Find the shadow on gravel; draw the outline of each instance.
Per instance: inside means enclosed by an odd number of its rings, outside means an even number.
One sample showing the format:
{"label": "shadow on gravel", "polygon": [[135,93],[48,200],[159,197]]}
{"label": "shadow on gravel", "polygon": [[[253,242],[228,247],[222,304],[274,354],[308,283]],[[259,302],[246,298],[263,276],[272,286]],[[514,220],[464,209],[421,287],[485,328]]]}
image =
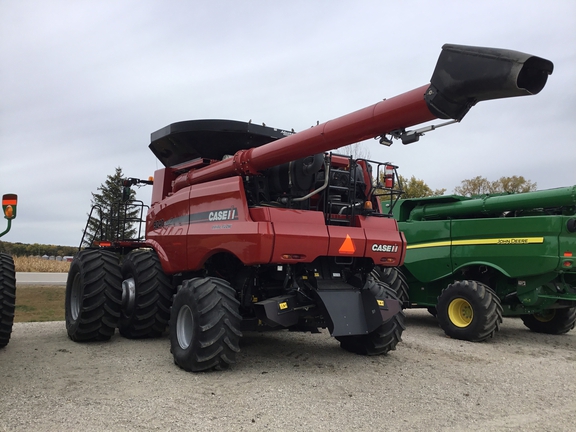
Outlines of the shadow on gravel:
{"label": "shadow on gravel", "polygon": [[435,317],[425,310],[421,309],[413,309],[411,310],[405,310],[405,323],[407,328],[411,327],[426,328],[432,328],[436,329],[439,328],[438,322]]}
{"label": "shadow on gravel", "polygon": [[343,373],[354,370],[359,367],[365,367],[370,364],[391,361],[394,351],[388,356],[368,357],[355,354],[342,350],[338,341],[329,335],[327,331],[316,334],[280,330],[265,332],[245,332],[241,342],[241,350],[234,369],[247,371],[252,370],[264,374],[293,368],[305,372],[316,372],[321,373],[338,369]]}
{"label": "shadow on gravel", "polygon": [[346,352],[341,349],[337,340],[329,336],[327,332],[322,332],[318,334],[291,332],[287,330],[279,330],[277,331],[255,332],[245,332],[241,340],[241,347],[242,351],[247,353],[254,352],[259,356],[266,358],[283,358],[293,356],[292,353],[301,352],[310,352],[315,354],[319,352],[325,352],[327,357],[332,357]]}

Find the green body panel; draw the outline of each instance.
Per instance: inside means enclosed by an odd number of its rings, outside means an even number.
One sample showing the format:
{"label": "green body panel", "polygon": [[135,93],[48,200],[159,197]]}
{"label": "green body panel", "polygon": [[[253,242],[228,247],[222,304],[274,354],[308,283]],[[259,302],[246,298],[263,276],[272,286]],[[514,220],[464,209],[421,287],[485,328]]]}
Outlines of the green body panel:
{"label": "green body panel", "polygon": [[558,249],[558,238],[562,216],[500,218],[452,220],[452,263],[454,270],[475,262],[487,263],[500,269],[505,275],[514,278],[519,278],[547,273],[558,269],[559,262]]}
{"label": "green body panel", "polygon": [[410,238],[408,245],[408,249],[405,260],[405,265],[410,267],[412,274],[418,279],[424,282],[430,282],[448,276],[452,273],[452,268],[450,252],[451,252],[450,242],[451,238],[450,231],[450,221],[431,221],[425,224],[408,222],[403,224],[401,229],[404,233],[407,239]]}
{"label": "green body panel", "polygon": [[505,316],[536,313],[549,308],[576,306],[576,231],[575,209],[576,187],[572,187],[510,195],[484,196],[476,199],[458,196],[449,196],[402,200],[394,207],[394,215],[406,237],[408,245],[403,271],[409,285],[410,304],[414,307],[434,307],[442,290],[455,280],[476,280],[490,286],[501,300]]}

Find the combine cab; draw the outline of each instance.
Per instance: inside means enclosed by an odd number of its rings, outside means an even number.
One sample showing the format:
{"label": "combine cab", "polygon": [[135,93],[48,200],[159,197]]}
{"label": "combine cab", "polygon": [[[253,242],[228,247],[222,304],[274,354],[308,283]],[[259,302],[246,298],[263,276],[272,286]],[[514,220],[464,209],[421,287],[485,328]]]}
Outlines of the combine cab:
{"label": "combine cab", "polygon": [[[390,213],[382,212],[381,199],[384,194],[392,205],[400,191],[396,189],[396,168],[392,163],[366,160],[329,152],[347,145],[375,137],[388,146],[393,138],[414,143],[422,133],[405,128],[439,118],[460,121],[474,104],[483,100],[539,93],[553,69],[549,61],[513,51],[445,45],[430,84],[298,133],[249,123],[225,120],[196,120],[172,124],[152,134],[150,148],[165,167],[155,172],[150,209],[146,216],[145,239],[107,238],[76,254],[69,273],[66,297],[66,324],[69,337],[76,341],[109,339],[117,327],[122,335],[131,338],[158,337],[169,327],[174,362],[188,372],[226,368],[235,361],[243,330],[284,329],[315,332],[326,327],[345,350],[366,355],[384,354],[396,348],[404,328],[402,308],[391,287],[371,277],[376,266],[388,268],[402,265],[407,245]],[[128,185],[139,184],[140,180],[130,179]]]}

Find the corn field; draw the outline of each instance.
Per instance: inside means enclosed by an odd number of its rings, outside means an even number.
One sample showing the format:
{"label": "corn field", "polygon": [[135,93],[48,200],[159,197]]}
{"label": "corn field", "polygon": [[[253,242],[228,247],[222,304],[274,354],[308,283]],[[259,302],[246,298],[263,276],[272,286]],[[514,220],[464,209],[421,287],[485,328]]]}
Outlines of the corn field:
{"label": "corn field", "polygon": [[13,256],[16,272],[54,272],[67,273],[70,267],[70,262],[63,261],[47,260],[38,257],[24,256]]}

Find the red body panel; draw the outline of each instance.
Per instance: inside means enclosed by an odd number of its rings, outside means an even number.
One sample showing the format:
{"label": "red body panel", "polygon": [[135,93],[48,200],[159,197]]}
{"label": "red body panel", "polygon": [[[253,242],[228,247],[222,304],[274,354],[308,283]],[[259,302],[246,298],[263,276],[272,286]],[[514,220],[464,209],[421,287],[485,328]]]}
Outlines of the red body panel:
{"label": "red body panel", "polygon": [[[324,220],[323,213],[315,211],[306,211],[264,207],[251,209],[251,213],[256,220],[268,221],[274,233],[275,242],[270,262],[277,263],[311,262],[318,257],[327,255],[329,241],[327,229]],[[282,255],[299,255],[299,258],[289,258]]]}
{"label": "red body panel", "polygon": [[361,228],[346,226],[327,226],[330,238],[328,254],[330,256],[353,257],[363,257],[366,240],[364,232]]}
{"label": "red body panel", "polygon": [[[399,266],[403,264],[406,252],[406,241],[403,233],[398,232],[398,223],[392,218],[368,217],[358,216],[358,225],[363,228],[367,239],[364,255],[373,259],[374,263],[378,265],[393,266]],[[384,246],[391,246],[389,251],[386,250],[389,248]]]}
{"label": "red body panel", "polygon": [[146,240],[149,245],[155,249],[161,260],[164,271],[168,274],[177,273],[187,266],[186,252],[189,208],[189,189],[185,189],[163,199],[163,200],[152,205],[147,216]]}
{"label": "red body panel", "polygon": [[164,271],[169,274],[185,271],[201,269],[207,259],[218,252],[231,252],[247,265],[270,262],[274,238],[270,223],[252,222],[247,206],[241,177],[232,177],[184,189],[151,207],[147,220],[148,231],[147,240],[159,253]]}
{"label": "red body panel", "polygon": [[192,186],[190,196],[190,223],[188,231],[188,270],[199,270],[210,256],[220,252],[229,252],[235,255],[246,265],[251,265],[269,262],[274,238],[271,230],[265,223],[254,223],[250,216],[244,191],[244,186],[240,177],[232,177],[204,184]]}
{"label": "red body panel", "polygon": [[[241,176],[236,176],[186,188],[153,205],[149,213],[147,222],[148,228],[147,243],[158,252],[165,272],[171,274],[186,271],[200,270],[208,258],[217,253],[224,252],[232,254],[246,265],[277,263],[311,262],[321,256],[350,257],[370,257],[379,265],[401,265],[405,251],[405,243],[393,219],[374,217],[356,217],[357,226],[326,226],[322,212],[266,207],[248,208]],[[380,245],[378,251],[371,250],[374,244]],[[382,261],[382,258],[392,258],[394,261]],[[384,246],[391,246],[389,251],[383,250]]]}
{"label": "red body panel", "polygon": [[154,176],[154,186],[152,191],[151,202],[152,205],[158,203],[168,196],[171,191],[171,183],[173,179],[172,169],[163,168],[155,171]]}

